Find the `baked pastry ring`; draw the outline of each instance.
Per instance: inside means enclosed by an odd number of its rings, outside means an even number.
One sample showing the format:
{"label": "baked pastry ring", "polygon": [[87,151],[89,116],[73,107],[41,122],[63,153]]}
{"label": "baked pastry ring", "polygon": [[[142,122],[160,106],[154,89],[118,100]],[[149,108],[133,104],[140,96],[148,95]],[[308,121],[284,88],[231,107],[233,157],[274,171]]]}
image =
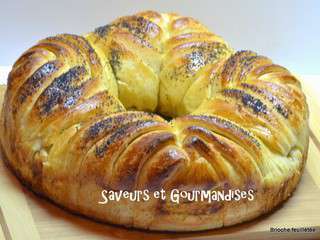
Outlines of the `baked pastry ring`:
{"label": "baked pastry ring", "polygon": [[[222,38],[214,34],[194,19],[173,14],[163,14],[149,11],[121,18],[84,36],[64,34],[44,39],[26,51],[15,63],[9,75],[1,121],[1,144],[9,165],[20,179],[33,190],[72,211],[105,222],[145,229],[173,231],[191,231],[218,228],[246,221],[268,212],[290,196],[300,178],[307,155],[308,141],[308,108],[298,80],[286,69],[251,51],[233,51]],[[148,201],[131,201],[127,199],[100,204],[103,190],[132,191],[144,189],[152,192],[162,189],[167,191],[175,189],[189,191],[195,190],[212,191],[246,190],[251,189],[254,193],[254,200],[242,199],[238,201],[183,201],[178,204],[171,201],[152,198]]]}

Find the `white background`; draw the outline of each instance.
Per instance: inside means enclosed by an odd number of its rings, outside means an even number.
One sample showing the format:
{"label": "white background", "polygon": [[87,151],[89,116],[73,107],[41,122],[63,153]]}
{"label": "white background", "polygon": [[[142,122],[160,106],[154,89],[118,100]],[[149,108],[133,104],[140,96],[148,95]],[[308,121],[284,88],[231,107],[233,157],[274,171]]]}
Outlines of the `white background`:
{"label": "white background", "polygon": [[223,1],[197,0],[190,1],[174,0],[154,1],[150,0],[138,1],[128,0],[108,1],[104,0],[72,1],[53,0],[49,1],[31,0],[0,0],[0,66],[11,66],[22,52],[42,38],[59,33],[67,32],[81,34],[92,30],[96,27],[107,23],[119,16],[131,14],[140,11],[149,9],[164,12],[175,12],[198,19],[216,33],[224,37],[234,49],[250,49],[271,58],[277,63],[282,65],[299,74],[320,74],[320,1],[314,0],[281,0],[269,0],[261,1],[249,0],[235,1],[227,0]]}

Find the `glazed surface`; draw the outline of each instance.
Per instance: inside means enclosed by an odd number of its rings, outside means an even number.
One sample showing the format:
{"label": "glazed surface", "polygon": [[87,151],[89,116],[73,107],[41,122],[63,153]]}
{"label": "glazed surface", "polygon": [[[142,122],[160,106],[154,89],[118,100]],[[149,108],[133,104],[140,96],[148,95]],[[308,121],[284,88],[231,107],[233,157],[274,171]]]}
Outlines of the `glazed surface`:
{"label": "glazed surface", "polygon": [[[8,77],[8,84],[1,120],[1,144],[9,164],[20,178],[35,191],[72,211],[106,222],[146,229],[174,231],[190,231],[217,228],[249,220],[267,212],[289,197],[300,178],[306,157],[308,145],[308,108],[298,80],[285,68],[274,63],[268,58],[249,51],[235,51],[220,37],[212,33],[204,26],[194,19],[173,14],[163,14],[149,11],[126,17],[122,17],[83,36],[63,34],[41,40],[18,59]],[[255,201],[237,201],[213,203],[200,202],[175,204],[155,199],[145,202],[136,203],[124,200],[99,206],[103,189],[132,191],[146,189],[153,191],[162,189],[205,190],[254,189]]]}

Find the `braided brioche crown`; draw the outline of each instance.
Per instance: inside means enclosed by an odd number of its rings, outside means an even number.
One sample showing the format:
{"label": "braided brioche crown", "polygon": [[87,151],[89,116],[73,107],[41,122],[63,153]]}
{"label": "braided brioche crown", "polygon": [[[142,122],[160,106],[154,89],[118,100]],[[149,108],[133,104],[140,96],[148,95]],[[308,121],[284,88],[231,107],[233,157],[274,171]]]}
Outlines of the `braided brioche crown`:
{"label": "braided brioche crown", "polygon": [[[41,40],[22,55],[15,63],[9,75],[1,121],[1,144],[8,164],[22,181],[36,192],[70,210],[101,221],[146,229],[174,231],[191,231],[218,228],[246,221],[268,212],[290,196],[300,178],[307,154],[308,140],[308,111],[305,98],[298,80],[286,69],[251,51],[235,51],[220,37],[212,33],[204,26],[194,19],[173,14],[165,14],[149,11],[130,16],[122,17],[83,36],[63,34]],[[134,202],[126,199],[101,205],[101,193],[104,189],[118,191],[151,190],[224,190],[237,189],[254,191],[254,200],[207,202],[184,202],[176,205],[168,200],[152,199],[148,201]]]}

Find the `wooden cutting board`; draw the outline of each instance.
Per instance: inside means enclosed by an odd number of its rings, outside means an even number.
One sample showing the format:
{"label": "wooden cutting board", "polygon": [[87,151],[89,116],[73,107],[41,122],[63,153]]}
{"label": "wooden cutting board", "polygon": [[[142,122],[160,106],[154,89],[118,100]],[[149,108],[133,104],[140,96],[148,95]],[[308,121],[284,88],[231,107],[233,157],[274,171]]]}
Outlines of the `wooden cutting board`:
{"label": "wooden cutting board", "polygon": [[[303,84],[304,90],[307,96],[310,110],[310,126],[311,132],[309,154],[304,174],[299,185],[291,198],[276,210],[272,213],[250,222],[218,230],[206,231],[194,233],[160,233],[132,230],[120,227],[104,224],[97,223],[88,219],[71,214],[35,195],[21,185],[8,169],[5,167],[0,158],[0,239],[11,240],[22,240],[53,239],[57,240],[66,239],[138,239],[136,240],[146,239],[240,239],[320,239],[320,117],[320,94],[317,94],[320,88],[320,76],[303,76]],[[315,229],[315,233],[295,233],[291,231],[284,233],[273,233],[269,231],[271,227],[289,228],[293,227],[297,228],[308,227]],[[5,90],[5,86],[0,86],[0,107],[3,95]]]}

